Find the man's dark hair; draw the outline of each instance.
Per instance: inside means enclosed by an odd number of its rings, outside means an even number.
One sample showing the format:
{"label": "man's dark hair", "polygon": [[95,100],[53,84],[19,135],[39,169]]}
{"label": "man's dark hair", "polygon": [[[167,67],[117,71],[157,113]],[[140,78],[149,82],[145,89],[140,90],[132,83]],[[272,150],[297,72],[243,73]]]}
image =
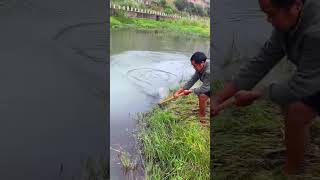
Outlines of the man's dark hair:
{"label": "man's dark hair", "polygon": [[[271,0],[272,5],[273,5],[278,8],[288,8],[292,6],[295,2],[297,0]],[[303,4],[305,1],[306,0],[302,0]]]}
{"label": "man's dark hair", "polygon": [[203,52],[196,52],[191,56],[190,60],[193,61],[195,61],[196,64],[201,64],[202,62],[206,62],[207,57],[206,56]]}

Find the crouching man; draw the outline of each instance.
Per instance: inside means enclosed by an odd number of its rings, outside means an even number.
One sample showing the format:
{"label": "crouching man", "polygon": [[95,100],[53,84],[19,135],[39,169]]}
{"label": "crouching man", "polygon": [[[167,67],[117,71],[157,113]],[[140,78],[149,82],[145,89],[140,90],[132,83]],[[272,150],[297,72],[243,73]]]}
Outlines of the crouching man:
{"label": "crouching man", "polygon": [[[174,96],[177,96],[182,93],[185,95],[188,95],[193,92],[193,93],[197,95],[199,100],[199,121],[202,123],[206,123],[205,118],[206,109],[207,101],[210,97],[210,63],[206,62],[207,58],[205,54],[201,52],[195,52],[191,57],[190,61],[195,71],[194,75],[191,78],[184,86],[175,92]],[[199,80],[203,83],[202,84],[201,86],[192,90],[189,89]]]}

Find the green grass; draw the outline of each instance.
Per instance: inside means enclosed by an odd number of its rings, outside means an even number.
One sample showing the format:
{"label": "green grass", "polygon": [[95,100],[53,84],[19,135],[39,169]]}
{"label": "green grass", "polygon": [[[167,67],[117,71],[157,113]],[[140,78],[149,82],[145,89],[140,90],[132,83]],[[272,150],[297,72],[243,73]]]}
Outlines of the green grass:
{"label": "green grass", "polygon": [[152,30],[167,31],[171,31],[175,32],[195,35],[203,37],[209,37],[210,35],[210,27],[209,22],[203,21],[197,21],[181,19],[182,20],[162,20],[158,21],[150,19],[128,18],[124,16],[111,16],[110,19],[110,27],[113,28],[132,28],[142,30]]}
{"label": "green grass", "polygon": [[[225,110],[213,119],[213,144],[212,148],[214,176],[214,180],[279,180],[286,179],[282,172],[285,157],[283,153],[285,149],[283,142],[284,138],[284,124],[282,115],[279,107],[272,103],[264,100],[261,100],[248,107],[242,108],[237,108],[233,107]],[[320,127],[318,121],[313,125],[311,133],[312,135],[310,147],[307,154],[306,159],[308,163],[306,167],[306,173],[299,176],[290,177],[289,179],[309,179],[320,176],[320,152],[319,147]],[[217,89],[222,88],[218,84]]]}
{"label": "green grass", "polygon": [[[210,175],[209,171],[210,161],[210,140],[209,127],[203,126],[198,122],[198,112],[191,109],[198,109],[197,98],[195,95],[189,95],[170,102],[162,109],[158,108],[154,108],[152,112],[141,114],[139,118],[139,123],[140,127],[138,136],[141,144],[142,152],[144,156],[144,163],[146,179],[157,179],[161,180],[166,179],[209,179]],[[206,118],[209,122],[209,117]]]}

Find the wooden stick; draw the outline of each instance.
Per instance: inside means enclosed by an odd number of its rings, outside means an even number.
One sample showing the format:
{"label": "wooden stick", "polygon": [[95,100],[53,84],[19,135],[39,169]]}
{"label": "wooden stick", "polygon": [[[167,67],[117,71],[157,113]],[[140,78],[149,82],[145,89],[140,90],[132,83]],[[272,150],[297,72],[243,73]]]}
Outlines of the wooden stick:
{"label": "wooden stick", "polygon": [[160,100],[159,104],[163,104],[176,98],[173,96],[169,98],[161,101]]}
{"label": "wooden stick", "polygon": [[177,97],[173,96],[170,97],[170,98],[163,100],[159,102],[160,105],[170,101],[182,95],[184,95],[184,93],[180,93]]}

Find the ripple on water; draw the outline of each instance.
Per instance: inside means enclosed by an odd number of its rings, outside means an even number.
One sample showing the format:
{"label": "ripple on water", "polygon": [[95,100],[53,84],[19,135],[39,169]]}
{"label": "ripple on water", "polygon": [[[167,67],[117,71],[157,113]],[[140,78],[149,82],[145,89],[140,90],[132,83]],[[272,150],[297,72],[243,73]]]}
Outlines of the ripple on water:
{"label": "ripple on water", "polygon": [[139,89],[152,96],[164,96],[163,93],[159,93],[164,91],[164,87],[165,87],[173,83],[178,81],[177,75],[174,74],[163,70],[151,68],[135,68],[137,69],[132,69],[127,72],[127,76],[129,80],[130,81],[138,87]]}
{"label": "ripple on water", "polygon": [[167,94],[168,88],[174,87],[179,85],[179,81],[191,75],[194,71],[190,65],[189,57],[184,54],[176,52],[172,53],[164,52],[140,51],[128,51],[123,53],[111,56],[111,77],[124,76],[128,82],[134,85],[135,88],[144,94],[150,96],[154,98],[162,98]]}

